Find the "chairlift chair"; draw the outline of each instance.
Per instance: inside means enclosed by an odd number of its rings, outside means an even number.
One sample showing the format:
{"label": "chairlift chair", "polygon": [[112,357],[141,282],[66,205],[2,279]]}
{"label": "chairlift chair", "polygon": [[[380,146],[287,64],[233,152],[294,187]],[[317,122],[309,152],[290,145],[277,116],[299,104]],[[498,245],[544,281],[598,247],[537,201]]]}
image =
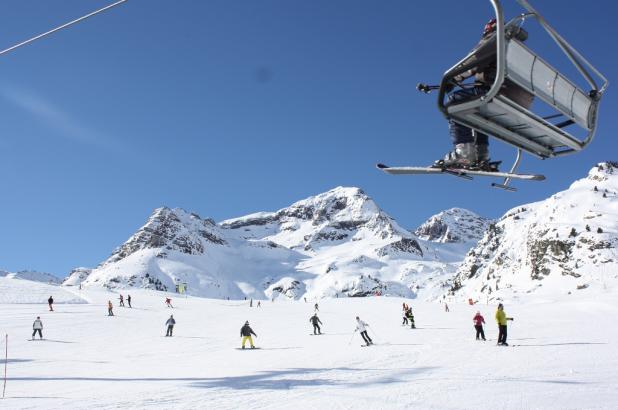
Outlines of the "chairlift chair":
{"label": "chairlift chair", "polygon": [[[581,151],[593,140],[598,122],[598,107],[609,81],[550,26],[546,20],[525,0],[516,0],[527,12],[505,23],[502,6],[499,0],[490,0],[495,11],[496,23],[497,67],[495,81],[485,95],[476,99],[446,106],[445,101],[447,89],[454,85],[454,77],[469,68],[463,65],[468,55],[445,73],[439,87],[438,106],[445,116],[476,131],[488,134],[516,147],[518,154],[510,172],[514,174],[520,162],[522,150],[542,159],[557,157]],[[590,90],[584,91],[512,35],[527,18],[534,18],[558,45],[590,86]],[[507,78],[543,101],[556,110],[556,114],[542,117],[500,94],[500,89]],[[566,129],[574,124],[585,131],[587,135],[579,139]],[[509,189],[510,178],[506,178],[503,184],[491,184],[497,187]],[[602,80],[600,87],[593,75]]]}

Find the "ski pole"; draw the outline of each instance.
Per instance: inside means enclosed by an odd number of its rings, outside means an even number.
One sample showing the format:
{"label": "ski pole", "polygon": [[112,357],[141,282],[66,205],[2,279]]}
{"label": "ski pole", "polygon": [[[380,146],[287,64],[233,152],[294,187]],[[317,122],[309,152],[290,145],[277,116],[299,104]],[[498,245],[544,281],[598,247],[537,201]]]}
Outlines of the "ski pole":
{"label": "ski pole", "polygon": [[352,334],[352,336],[348,344],[349,345],[351,345],[353,338],[356,332],[356,329]]}

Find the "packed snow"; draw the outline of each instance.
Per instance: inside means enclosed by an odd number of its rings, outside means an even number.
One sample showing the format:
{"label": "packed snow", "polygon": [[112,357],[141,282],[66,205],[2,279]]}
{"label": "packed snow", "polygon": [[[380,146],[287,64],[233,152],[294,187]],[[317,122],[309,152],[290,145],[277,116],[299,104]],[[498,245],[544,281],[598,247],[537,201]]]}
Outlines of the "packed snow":
{"label": "packed snow", "polygon": [[53,295],[54,304],[75,304],[86,303],[81,297],[77,295],[63,287],[41,283],[34,281],[18,279],[11,277],[0,277],[0,304],[43,304],[47,305],[48,298]]}
{"label": "packed snow", "polygon": [[[506,305],[507,315],[516,319],[509,326],[509,347],[496,346],[495,305],[449,304],[450,312],[445,312],[443,304],[382,297],[325,299],[317,301],[325,335],[313,337],[309,321],[316,300],[293,300],[261,301],[261,307],[249,307],[249,302],[171,296],[174,309],[164,305],[165,292],[131,290],[133,308],[118,308],[118,293],[95,289],[71,290],[90,303],[81,305],[59,305],[53,313],[40,304],[2,304],[2,333],[8,333],[8,379],[3,409],[116,409],[120,408],[187,409],[205,408],[228,409],[352,408],[373,409],[615,409],[618,398],[616,383],[618,329],[607,321],[618,314],[617,293],[608,292],[564,297],[549,303]],[[240,328],[247,319],[258,336],[254,341],[259,350],[240,350]],[[362,347],[358,333],[353,333],[357,314],[368,324],[375,346]],[[485,316],[488,341],[475,341],[472,318],[478,309]],[[401,308],[404,301],[412,306],[418,330],[401,325]],[[29,341],[35,316],[42,316],[44,341]],[[172,313],[177,322],[173,337],[165,337],[165,322]],[[106,304],[112,300],[115,316],[108,316]]]}

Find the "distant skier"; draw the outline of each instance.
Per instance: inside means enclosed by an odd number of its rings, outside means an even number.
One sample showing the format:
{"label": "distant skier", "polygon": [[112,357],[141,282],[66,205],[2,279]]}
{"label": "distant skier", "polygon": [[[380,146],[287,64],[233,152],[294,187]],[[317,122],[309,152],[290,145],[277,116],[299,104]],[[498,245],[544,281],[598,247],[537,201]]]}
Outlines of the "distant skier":
{"label": "distant skier", "polygon": [[38,333],[40,337],[41,341],[43,339],[42,334],[43,324],[39,316],[37,316],[37,317],[33,323],[33,329],[32,340],[36,339],[35,338],[36,333]]}
{"label": "distant skier", "polygon": [[501,302],[498,306],[495,316],[499,329],[499,334],[497,344],[498,345],[508,346],[507,339],[507,321],[511,320],[512,322],[513,318],[507,317],[502,303]]}
{"label": "distant skier", "polygon": [[411,308],[408,305],[408,309],[406,313],[406,316],[410,323],[411,329],[415,329],[416,328],[415,325],[414,316]]}
{"label": "distant skier", "polygon": [[450,312],[449,308],[447,303],[445,301],[445,312]]}
{"label": "distant skier", "polygon": [[170,315],[170,317],[166,322],[167,328],[166,337],[172,337],[173,329],[173,328],[176,323],[175,318],[174,320],[173,315]]}
{"label": "distant skier", "polygon": [[108,316],[114,316],[113,311],[113,306],[111,300],[109,300],[108,303]]}
{"label": "distant skier", "polygon": [[258,301],[257,303],[257,307],[260,308],[261,308],[261,301]]}
{"label": "distant skier", "polygon": [[246,321],[244,325],[240,330],[240,334],[242,338],[242,349],[245,349],[245,345],[247,341],[249,341],[251,348],[254,349],[255,347],[251,335],[257,336],[254,332],[250,326],[248,321]]}
{"label": "distant skier", "polygon": [[130,308],[132,308],[131,303],[131,295],[127,295],[127,301]]}
{"label": "distant skier", "polygon": [[[318,317],[316,312],[315,314],[308,320],[312,323],[313,327],[313,331],[314,335],[319,334],[321,334],[321,330],[319,325],[322,324],[322,323]],[[317,330],[317,334],[316,332]]]}
{"label": "distant skier", "polygon": [[121,307],[125,307],[124,302],[124,298],[122,294],[120,294],[119,297],[119,306]]}
{"label": "distant skier", "polygon": [[476,328],[476,340],[480,340],[481,337],[484,342],[486,339],[484,334],[483,325],[485,321],[483,317],[480,312],[481,311],[477,311],[477,312],[473,319],[475,330]]}
{"label": "distant skier", "polygon": [[315,303],[314,308],[317,313],[319,310],[319,308],[318,303]]}
{"label": "distant skier", "polygon": [[171,301],[171,298],[167,297],[165,300],[166,306],[172,308],[173,308]]}
{"label": "distant skier", "polygon": [[[407,316],[407,310],[404,309],[403,314],[403,319],[402,326],[407,325],[409,324]],[[404,305],[405,307],[405,304]]]}
{"label": "distant skier", "polygon": [[54,300],[52,296],[51,295],[48,299],[49,311],[54,311],[53,308],[53,306]]}
{"label": "distant skier", "polygon": [[367,346],[373,344],[372,340],[369,336],[367,332],[367,327],[369,326],[366,322],[362,321],[358,316],[356,317],[357,325],[355,331],[359,331],[361,335]]}
{"label": "distant skier", "polygon": [[250,302],[250,307],[253,307],[253,300],[251,297]]}

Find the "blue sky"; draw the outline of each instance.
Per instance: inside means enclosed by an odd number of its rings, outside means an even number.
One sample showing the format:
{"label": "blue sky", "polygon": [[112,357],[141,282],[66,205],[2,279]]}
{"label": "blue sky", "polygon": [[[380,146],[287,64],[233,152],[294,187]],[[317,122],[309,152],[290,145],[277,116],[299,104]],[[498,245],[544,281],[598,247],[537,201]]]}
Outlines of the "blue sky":
{"label": "blue sky", "polygon": [[[279,209],[293,202],[340,185],[361,187],[405,227],[413,228],[433,214],[451,207],[464,207],[489,217],[498,217],[511,207],[545,198],[586,174],[595,162],[616,158],[616,94],[611,86],[602,104],[597,138],[587,150],[573,157],[542,161],[526,156],[520,170],[546,174],[544,183],[518,183],[519,193],[492,190],[486,178],[471,182],[445,177],[390,177],[373,169],[376,162],[407,165],[427,165],[450,149],[446,123],[435,107],[435,97],[416,93],[416,82],[437,83],[442,73],[472,48],[492,11],[489,1],[471,0],[464,2],[315,0],[207,1],[130,0],[127,4],[0,58],[0,229],[0,270],[36,269],[64,276],[75,266],[96,266],[143,224],[154,208],[161,206],[181,207],[217,221],[258,211]],[[618,9],[615,1],[574,2],[545,0],[536,4],[549,21],[611,79],[618,79],[615,46],[618,30],[614,17]],[[66,0],[60,1],[4,0],[0,9],[0,45],[8,46],[109,3],[101,0]],[[529,29],[552,64],[563,67],[553,45],[540,41],[531,23]],[[514,150],[496,141],[492,146],[492,157],[512,162]],[[509,0],[506,8],[509,16],[520,10]]]}

